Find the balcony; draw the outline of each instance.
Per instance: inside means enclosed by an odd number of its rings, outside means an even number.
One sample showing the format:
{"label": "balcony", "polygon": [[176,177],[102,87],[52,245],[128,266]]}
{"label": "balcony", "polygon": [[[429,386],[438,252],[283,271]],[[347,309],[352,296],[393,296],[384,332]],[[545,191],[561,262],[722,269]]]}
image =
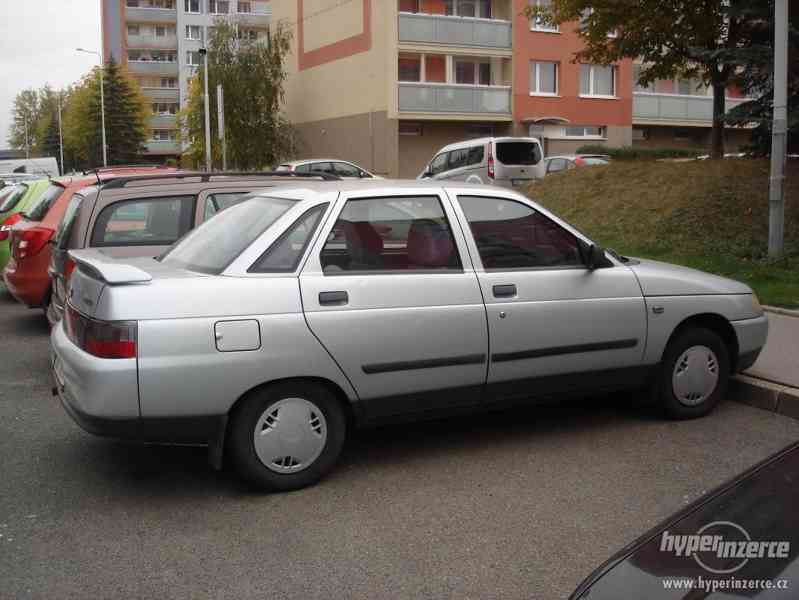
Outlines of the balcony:
{"label": "balcony", "polygon": [[156,49],[177,50],[178,46],[177,37],[173,35],[171,36],[156,36],[128,35],[128,48],[141,49]]}
{"label": "balcony", "polygon": [[399,82],[398,87],[398,107],[400,112],[421,113],[442,113],[466,115],[477,115],[511,117],[511,88],[507,86],[492,86],[434,83]]}
{"label": "balcony", "polygon": [[149,126],[154,129],[174,129],[177,125],[177,120],[176,115],[166,114],[167,115],[155,114],[150,117]]}
{"label": "balcony", "polygon": [[512,31],[511,22],[502,20],[400,12],[398,30],[400,43],[412,43],[435,44],[481,48],[510,50],[512,46]]}
{"label": "balcony", "polygon": [[[634,92],[633,97],[633,124],[662,124],[666,125],[673,124],[704,126],[709,126],[712,122],[713,100],[711,96],[695,96],[641,92]],[[726,108],[728,110],[748,100],[743,98],[728,98],[726,100]]]}
{"label": "balcony", "polygon": [[180,154],[181,152],[180,144],[176,141],[148,141],[146,144],[145,155],[169,155]]}
{"label": "balcony", "polygon": [[178,73],[178,63],[175,61],[151,61],[129,60],[128,65],[131,72],[140,75],[171,75],[176,76]]}
{"label": "balcony", "polygon": [[179,88],[157,87],[150,87],[142,86],[142,93],[149,99],[156,101],[170,101],[174,102],[179,101]]}
{"label": "balcony", "polygon": [[126,7],[125,12],[125,18],[126,22],[144,23],[176,23],[177,17],[177,11],[174,9],[131,7]]}

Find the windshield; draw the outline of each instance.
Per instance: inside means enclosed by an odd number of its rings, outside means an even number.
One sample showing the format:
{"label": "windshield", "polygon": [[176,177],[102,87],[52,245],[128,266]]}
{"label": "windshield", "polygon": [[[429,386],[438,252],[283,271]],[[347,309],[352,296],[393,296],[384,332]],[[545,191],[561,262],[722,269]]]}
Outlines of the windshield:
{"label": "windshield", "polygon": [[0,213],[4,213],[13,209],[28,190],[28,186],[24,184],[18,184],[4,191],[0,195]]}
{"label": "windshield", "polygon": [[165,264],[194,271],[210,274],[219,274],[244,250],[292,206],[297,201],[288,199],[256,196],[221,212],[176,243],[161,259]]}
{"label": "windshield", "polygon": [[534,165],[539,163],[542,157],[538,144],[533,142],[499,142],[496,144],[497,152],[497,160],[504,165]]}
{"label": "windshield", "polygon": [[34,204],[22,215],[27,219],[33,221],[41,221],[46,215],[50,208],[57,199],[66,189],[62,186],[52,182],[50,185]]}

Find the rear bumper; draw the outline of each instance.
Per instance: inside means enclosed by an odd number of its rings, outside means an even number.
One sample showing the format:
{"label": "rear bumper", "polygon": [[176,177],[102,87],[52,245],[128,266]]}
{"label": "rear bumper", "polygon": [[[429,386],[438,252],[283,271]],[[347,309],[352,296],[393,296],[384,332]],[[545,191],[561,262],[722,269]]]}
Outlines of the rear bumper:
{"label": "rear bumper", "polygon": [[30,307],[39,307],[43,306],[50,288],[50,280],[46,270],[42,273],[26,264],[20,266],[12,257],[3,271],[3,279],[9,291],[17,300]]}
{"label": "rear bumper", "polygon": [[768,319],[765,313],[757,318],[733,321],[731,323],[735,331],[738,343],[738,355],[736,363],[736,371],[743,371],[751,367],[756,361],[766,342],[768,333]]}

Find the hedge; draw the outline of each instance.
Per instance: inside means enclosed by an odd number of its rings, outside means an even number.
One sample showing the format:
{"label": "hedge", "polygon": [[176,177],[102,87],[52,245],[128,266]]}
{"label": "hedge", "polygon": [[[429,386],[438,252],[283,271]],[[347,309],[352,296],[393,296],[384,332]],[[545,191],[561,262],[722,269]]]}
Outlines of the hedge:
{"label": "hedge", "polygon": [[577,149],[577,154],[605,154],[616,160],[635,160],[648,159],[653,160],[667,158],[694,158],[698,156],[707,154],[707,150],[702,148],[696,149],[674,148],[651,148],[634,146],[616,147],[611,147],[600,145],[585,145]]}

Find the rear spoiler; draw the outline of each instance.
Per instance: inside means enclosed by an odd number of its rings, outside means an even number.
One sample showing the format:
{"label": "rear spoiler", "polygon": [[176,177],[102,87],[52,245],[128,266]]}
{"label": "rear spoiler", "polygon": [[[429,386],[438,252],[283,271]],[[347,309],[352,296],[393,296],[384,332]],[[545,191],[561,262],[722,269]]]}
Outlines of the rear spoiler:
{"label": "rear spoiler", "polygon": [[119,285],[137,283],[146,283],[152,281],[152,276],[144,270],[108,256],[95,249],[83,249],[79,250],[70,250],[68,253],[71,259],[80,267],[87,268],[92,276],[110,285]]}

